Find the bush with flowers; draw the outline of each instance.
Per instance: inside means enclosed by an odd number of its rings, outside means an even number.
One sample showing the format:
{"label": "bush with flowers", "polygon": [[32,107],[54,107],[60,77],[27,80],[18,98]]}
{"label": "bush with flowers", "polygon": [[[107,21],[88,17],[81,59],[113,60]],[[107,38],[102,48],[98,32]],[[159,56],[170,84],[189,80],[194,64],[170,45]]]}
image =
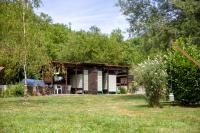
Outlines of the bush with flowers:
{"label": "bush with flowers", "polygon": [[160,98],[166,94],[167,82],[167,75],[168,77],[166,70],[165,63],[160,54],[153,59],[149,59],[138,65],[136,67],[133,72],[135,77],[136,82],[137,82],[145,87],[146,97],[147,101],[151,107],[160,106]]}

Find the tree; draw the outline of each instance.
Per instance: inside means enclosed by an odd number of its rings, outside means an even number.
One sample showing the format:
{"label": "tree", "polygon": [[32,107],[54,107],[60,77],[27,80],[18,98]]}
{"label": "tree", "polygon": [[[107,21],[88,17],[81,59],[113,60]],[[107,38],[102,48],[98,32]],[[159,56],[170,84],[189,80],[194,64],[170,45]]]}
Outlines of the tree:
{"label": "tree", "polygon": [[90,34],[91,33],[92,33],[96,34],[94,33],[98,34],[96,33],[101,33],[100,27],[99,29],[97,26],[91,26],[89,29]]}
{"label": "tree", "polygon": [[42,12],[40,15],[40,17],[44,22],[49,23],[49,24],[53,22],[53,21],[51,17],[50,15],[49,17],[49,15]]}
{"label": "tree", "polygon": [[[169,86],[171,90],[170,91],[174,93],[175,99],[175,100],[181,104],[186,105],[190,105],[198,104],[200,100],[200,70],[197,65],[196,65],[191,61],[179,52],[179,51],[174,50],[169,52],[169,55],[167,59],[167,71],[169,76],[168,79]],[[197,50],[197,45],[193,45],[191,44],[191,40],[183,38],[179,38],[181,39],[176,40],[176,43],[182,48],[186,51],[198,62],[200,62],[200,53],[198,49]]]}
{"label": "tree", "polygon": [[[23,69],[25,65],[26,67],[26,73],[28,77],[33,78],[40,78],[40,74],[39,72],[41,68],[44,64],[48,64],[49,60],[49,59],[46,54],[46,49],[43,45],[44,41],[44,35],[40,31],[39,24],[38,26],[37,18],[33,12],[32,8],[31,7],[24,9],[26,13],[24,15],[26,23],[22,23],[22,18],[23,18],[22,14],[23,8],[21,1],[18,1],[12,2],[7,1],[2,3],[0,7],[3,12],[2,14],[2,18],[0,22],[2,27],[1,30],[1,36],[0,45],[1,49],[0,54],[0,63],[4,65],[5,65],[6,68],[4,72],[4,76],[2,77],[3,83],[8,83],[6,84],[18,82],[22,79],[24,74]],[[25,35],[24,32],[24,25],[25,27]]]}
{"label": "tree", "polygon": [[111,33],[110,38],[114,39],[118,42],[120,43],[123,42],[124,37],[121,29],[114,29]]}
{"label": "tree", "polygon": [[23,63],[24,75],[25,82],[24,85],[25,86],[24,91],[24,95],[26,101],[27,99],[27,62],[28,64],[27,60],[28,56],[27,51],[28,53],[27,46],[28,48],[27,44],[30,42],[26,41],[26,24],[25,17],[27,8],[26,10],[27,7],[28,9],[28,5],[31,5],[33,7],[39,7],[40,0],[21,0],[22,8],[23,8],[22,10],[22,14],[23,30],[23,42],[22,42],[24,46],[24,49],[22,53],[24,53],[23,58],[24,58],[22,62]]}
{"label": "tree", "polygon": [[170,20],[171,21],[176,18],[172,18],[177,14],[175,10],[171,10],[172,8],[174,9],[172,5],[167,2],[169,1],[163,0],[119,0],[118,3],[118,4],[121,8],[121,10],[124,14],[128,16],[128,20],[131,25],[130,30],[132,32],[136,34],[143,34],[150,30],[151,29],[161,25],[164,23],[165,23]]}
{"label": "tree", "polygon": [[173,0],[119,0],[118,4],[121,8],[121,12],[129,18],[126,19],[130,22],[130,27],[129,31],[135,35],[144,37],[146,41],[145,42],[147,49],[152,50],[150,49],[155,48],[166,51],[171,44],[171,40],[181,36],[187,36],[185,37],[191,36],[193,41],[197,42],[199,45],[199,32],[200,26],[199,22],[200,22],[199,16],[200,8],[200,1],[190,0],[177,0],[179,1]]}
{"label": "tree", "polygon": [[176,5],[176,6],[181,12],[179,16],[179,17],[175,23],[174,21],[175,28],[176,26],[178,30],[178,34],[181,36],[190,37],[193,44],[195,44],[200,48],[200,14],[200,1],[196,0],[178,0],[180,1],[172,0],[173,4]]}

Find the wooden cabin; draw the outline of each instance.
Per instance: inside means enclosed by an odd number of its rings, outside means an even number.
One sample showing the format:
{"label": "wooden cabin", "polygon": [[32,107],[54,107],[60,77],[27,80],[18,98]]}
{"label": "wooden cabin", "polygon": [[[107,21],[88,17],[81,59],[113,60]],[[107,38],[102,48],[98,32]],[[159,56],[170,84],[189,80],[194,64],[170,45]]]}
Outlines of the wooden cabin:
{"label": "wooden cabin", "polygon": [[53,61],[52,64],[54,67],[54,75],[51,79],[47,78],[44,78],[44,81],[51,86],[53,90],[53,94],[68,94],[73,93],[71,94],[84,93],[88,94],[107,93],[116,93],[119,87],[128,88],[128,85],[130,81],[131,80],[129,75],[128,74],[129,66],[112,65],[93,63],[82,63],[78,62],[78,63],[67,62]]}

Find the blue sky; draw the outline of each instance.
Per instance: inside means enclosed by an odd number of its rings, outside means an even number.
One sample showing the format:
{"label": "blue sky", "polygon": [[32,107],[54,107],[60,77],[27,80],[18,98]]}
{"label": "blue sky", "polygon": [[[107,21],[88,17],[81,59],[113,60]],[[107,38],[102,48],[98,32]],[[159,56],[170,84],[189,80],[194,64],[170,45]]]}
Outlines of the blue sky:
{"label": "blue sky", "polygon": [[40,8],[35,10],[36,13],[39,14],[42,12],[46,13],[52,17],[54,23],[61,23],[68,24],[70,21],[72,24],[72,29],[77,31],[83,29],[83,30],[87,30],[93,25],[95,25],[100,28],[102,32],[108,34],[114,29],[119,28],[123,31],[125,32],[129,25],[125,18],[126,17],[122,15],[120,11],[120,8],[115,6],[117,2],[117,0],[42,0],[43,4]]}

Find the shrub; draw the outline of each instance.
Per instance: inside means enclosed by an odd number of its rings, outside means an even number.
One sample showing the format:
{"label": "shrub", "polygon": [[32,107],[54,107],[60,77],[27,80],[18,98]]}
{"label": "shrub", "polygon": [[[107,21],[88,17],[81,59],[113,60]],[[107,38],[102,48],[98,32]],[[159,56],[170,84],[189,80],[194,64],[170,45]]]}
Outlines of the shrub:
{"label": "shrub", "polygon": [[150,106],[160,106],[159,99],[166,93],[167,77],[167,73],[165,67],[165,65],[161,56],[157,56],[156,58],[152,60],[148,59],[148,60],[138,65],[134,70],[134,74],[136,82],[140,83],[139,84],[144,86],[145,88],[147,102],[148,102]]}
{"label": "shrub", "polygon": [[119,89],[119,93],[122,94],[127,94],[127,89],[123,87],[120,87]]}
{"label": "shrub", "polygon": [[[175,100],[181,104],[186,105],[199,103],[200,101],[200,69],[194,64],[184,56],[180,53],[178,51],[174,50],[175,51],[172,51],[167,59],[167,70],[169,77],[168,82],[169,80],[169,86],[171,86],[171,90],[174,94],[175,98]],[[198,49],[195,45],[191,45],[190,41],[181,39],[180,39],[175,43],[177,44],[181,47],[197,61],[200,62],[200,53]]]}
{"label": "shrub", "polygon": [[138,86],[138,84],[135,80],[133,83],[132,81],[129,91],[131,93],[136,93],[134,92],[138,91],[139,84]]}
{"label": "shrub", "polygon": [[6,97],[19,96],[23,96],[24,91],[24,87],[23,84],[16,84],[18,85],[13,85],[8,87],[3,93],[3,96]]}

